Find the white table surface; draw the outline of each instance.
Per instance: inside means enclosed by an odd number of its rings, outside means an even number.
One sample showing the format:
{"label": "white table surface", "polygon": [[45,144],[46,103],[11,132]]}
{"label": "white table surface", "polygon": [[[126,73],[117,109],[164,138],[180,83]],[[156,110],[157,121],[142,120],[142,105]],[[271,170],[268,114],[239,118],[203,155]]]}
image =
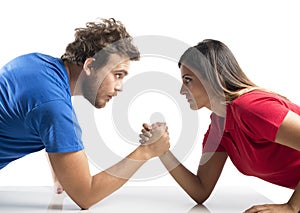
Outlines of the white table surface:
{"label": "white table surface", "polygon": [[64,193],[60,195],[55,194],[52,187],[22,186],[2,186],[0,189],[0,213],[35,213],[39,212],[54,213],[65,212],[72,213],[95,213],[99,212],[108,213],[124,212],[129,213],[167,213],[165,212],[178,213],[230,213],[241,212],[255,204],[274,203],[251,188],[244,187],[242,188],[234,187],[217,187],[209,199],[205,202],[203,206],[199,205],[192,201],[181,188],[174,186],[125,186],[103,200],[93,206],[88,210],[82,210]]}

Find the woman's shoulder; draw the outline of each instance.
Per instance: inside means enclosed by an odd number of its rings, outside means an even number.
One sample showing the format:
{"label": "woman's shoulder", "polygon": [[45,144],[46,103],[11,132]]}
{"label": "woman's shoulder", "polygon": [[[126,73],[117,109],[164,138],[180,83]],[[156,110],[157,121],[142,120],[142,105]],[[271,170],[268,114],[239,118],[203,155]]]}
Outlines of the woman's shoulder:
{"label": "woman's shoulder", "polygon": [[282,96],[272,92],[261,90],[254,90],[249,92],[245,93],[237,98],[229,104],[227,109],[232,116],[231,118],[238,124],[243,131],[252,137],[262,139],[267,139],[274,142],[277,131],[279,127],[287,113],[290,109],[300,115],[300,107]]}
{"label": "woman's shoulder", "polygon": [[[251,91],[244,93],[234,100],[229,104],[228,103],[227,109],[231,111],[234,116],[242,118],[251,117],[264,117],[263,114],[269,114],[273,110],[278,111],[278,110],[282,111],[287,109],[298,108],[298,106],[292,103],[287,99],[280,95],[266,90],[255,89]],[[299,109],[300,111],[300,106]]]}
{"label": "woman's shoulder", "polygon": [[278,102],[284,105],[288,104],[291,102],[286,98],[276,93],[270,91],[259,89],[255,89],[244,93],[230,103],[230,105],[234,106],[235,107],[249,108],[250,107],[260,106],[262,104],[266,104],[271,102],[273,103]]}
{"label": "woman's shoulder", "polygon": [[300,106],[292,102],[286,98],[276,93],[263,90],[255,90],[248,92],[241,95],[229,104],[227,106],[227,111],[230,111],[233,116],[240,119],[262,118],[269,117],[270,115],[274,116],[280,114],[284,114],[290,110],[300,115]]}

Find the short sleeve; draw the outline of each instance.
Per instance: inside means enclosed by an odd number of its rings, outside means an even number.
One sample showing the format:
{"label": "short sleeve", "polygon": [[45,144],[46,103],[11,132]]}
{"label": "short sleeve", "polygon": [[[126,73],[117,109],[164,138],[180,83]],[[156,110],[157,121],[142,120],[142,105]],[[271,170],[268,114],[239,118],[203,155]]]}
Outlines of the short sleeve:
{"label": "short sleeve", "polygon": [[286,100],[275,95],[258,93],[259,94],[246,94],[242,96],[236,101],[232,104],[233,114],[238,124],[243,131],[251,137],[260,141],[275,141],[276,135],[280,126],[283,121],[289,110],[288,105]]}
{"label": "short sleeve", "polygon": [[225,148],[221,145],[221,141],[223,140],[223,134],[224,128],[223,123],[224,125],[224,119],[221,118],[216,115],[217,114],[212,113],[210,117],[211,117],[211,124],[210,124],[208,129],[204,136],[203,143],[202,151],[203,153],[208,152],[225,152]]}
{"label": "short sleeve", "polygon": [[41,139],[44,145],[47,152],[72,152],[82,150],[83,146],[81,138],[82,133],[72,106],[63,100],[56,100],[54,101],[50,101],[42,104],[33,109],[26,117],[26,122],[29,126]]}

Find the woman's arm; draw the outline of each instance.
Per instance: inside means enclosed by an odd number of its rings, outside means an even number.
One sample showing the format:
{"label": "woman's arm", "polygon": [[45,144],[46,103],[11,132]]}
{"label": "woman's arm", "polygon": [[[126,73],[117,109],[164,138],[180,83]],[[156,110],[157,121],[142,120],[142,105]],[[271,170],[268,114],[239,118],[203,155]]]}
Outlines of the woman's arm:
{"label": "woman's arm", "polygon": [[[197,173],[197,176],[191,172],[179,162],[173,154],[169,151],[160,157],[160,159],[171,175],[175,180],[187,193],[193,200],[199,204],[201,204],[209,197],[215,186],[219,178],[227,158],[227,153],[223,152],[214,152],[204,153],[201,158]],[[161,125],[165,125],[165,123],[158,122],[151,125],[144,123],[143,126],[140,143],[144,143],[152,137],[151,131]],[[166,132],[168,129],[166,127]]]}
{"label": "woman's arm", "polygon": [[[276,136],[276,142],[300,151],[300,116],[293,112],[289,111],[280,126]],[[257,205],[252,207],[246,211],[246,213],[267,212],[298,213],[300,210],[300,180],[293,194],[288,202],[284,204],[275,204]]]}
{"label": "woman's arm", "polygon": [[201,204],[209,197],[215,186],[219,178],[227,158],[227,153],[222,152],[210,153],[205,153],[202,155],[198,169],[197,176],[191,172],[180,163],[170,151],[159,157],[162,162],[168,170],[169,172],[176,181],[187,193],[193,200],[199,204]]}
{"label": "woman's arm", "polygon": [[288,202],[289,205],[293,208],[294,212],[299,213],[300,211],[300,181],[299,181],[297,186],[289,201]]}
{"label": "woman's arm", "polygon": [[168,135],[165,132],[158,140],[146,145],[141,145],[124,159],[115,165],[105,171],[99,173],[94,176],[91,176],[86,155],[83,151],[64,153],[49,153],[49,158],[53,169],[59,181],[68,195],[73,199],[75,203],[83,209],[87,209],[112,193],[122,186],[148,159],[164,154],[170,148]]}
{"label": "woman's arm", "polygon": [[297,114],[291,111],[289,111],[283,121],[278,130],[276,137],[276,142],[290,147],[299,151],[300,151],[300,116]]}
{"label": "woman's arm", "polygon": [[258,205],[254,206],[249,209],[244,212],[246,213],[267,213],[271,212],[278,213],[299,213],[300,211],[300,181],[293,194],[288,202],[284,204],[272,204]]}

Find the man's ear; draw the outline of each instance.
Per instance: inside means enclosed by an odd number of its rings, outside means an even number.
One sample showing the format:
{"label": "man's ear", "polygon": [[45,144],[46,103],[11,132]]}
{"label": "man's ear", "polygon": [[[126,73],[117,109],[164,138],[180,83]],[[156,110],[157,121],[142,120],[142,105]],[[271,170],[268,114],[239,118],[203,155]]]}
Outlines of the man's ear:
{"label": "man's ear", "polygon": [[92,64],[95,60],[94,58],[90,57],[91,58],[87,58],[84,63],[83,68],[83,69],[87,76],[89,76],[91,73],[92,68],[93,70]]}

